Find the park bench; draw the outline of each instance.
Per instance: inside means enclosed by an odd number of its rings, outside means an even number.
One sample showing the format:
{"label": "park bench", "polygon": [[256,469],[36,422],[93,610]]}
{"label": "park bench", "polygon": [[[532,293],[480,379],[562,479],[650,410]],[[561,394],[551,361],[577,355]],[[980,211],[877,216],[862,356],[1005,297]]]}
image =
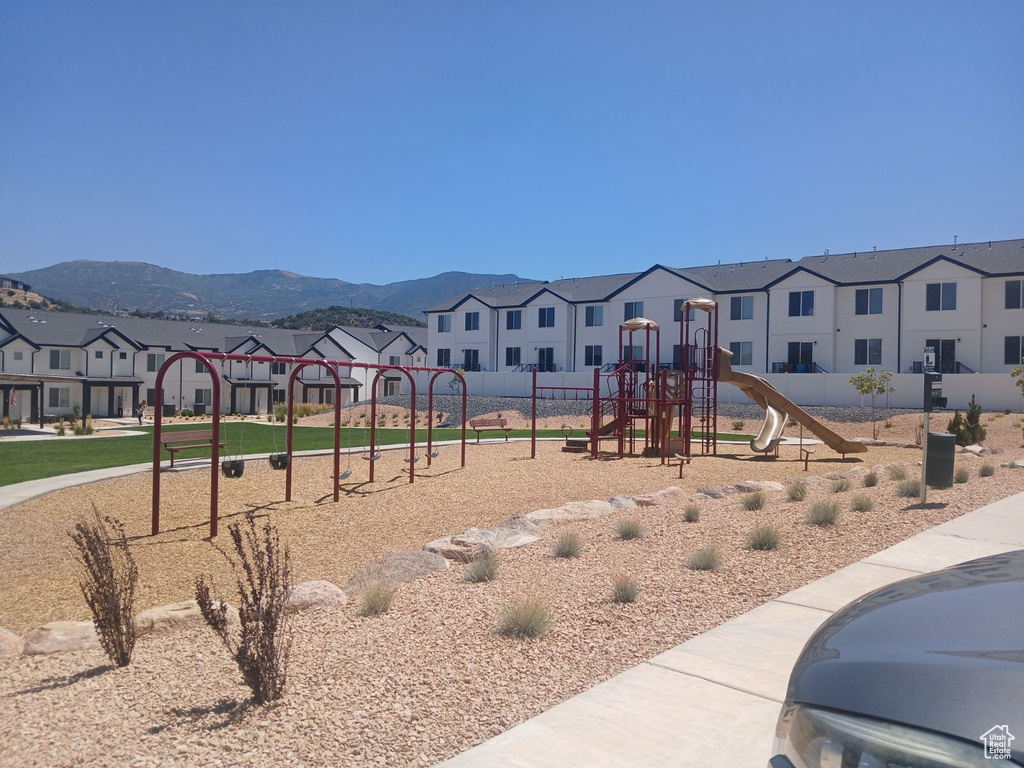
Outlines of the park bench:
{"label": "park bench", "polygon": [[[174,467],[175,453],[182,450],[209,448],[213,446],[213,435],[212,430],[193,430],[165,432],[161,436],[161,445],[171,456],[171,467]],[[220,442],[219,447],[224,448],[226,443]],[[181,443],[189,443],[184,445]]]}
{"label": "park bench", "polygon": [[504,431],[507,442],[511,428],[507,426],[507,421],[503,418],[478,418],[469,420],[469,426],[477,432],[477,443],[479,443],[482,432],[487,431]]}

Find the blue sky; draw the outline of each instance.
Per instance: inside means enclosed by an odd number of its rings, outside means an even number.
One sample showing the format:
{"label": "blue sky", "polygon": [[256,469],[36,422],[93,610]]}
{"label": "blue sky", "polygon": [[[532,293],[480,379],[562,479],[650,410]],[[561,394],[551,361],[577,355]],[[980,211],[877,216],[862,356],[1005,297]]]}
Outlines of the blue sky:
{"label": "blue sky", "polygon": [[1024,4],[1018,0],[862,2],[498,2],[57,2],[13,0],[0,8],[0,272],[18,272],[71,259],[135,260],[202,274],[276,268],[357,282],[381,283],[450,271],[505,272],[541,279],[639,270],[656,263],[678,266],[937,244],[1024,237]]}

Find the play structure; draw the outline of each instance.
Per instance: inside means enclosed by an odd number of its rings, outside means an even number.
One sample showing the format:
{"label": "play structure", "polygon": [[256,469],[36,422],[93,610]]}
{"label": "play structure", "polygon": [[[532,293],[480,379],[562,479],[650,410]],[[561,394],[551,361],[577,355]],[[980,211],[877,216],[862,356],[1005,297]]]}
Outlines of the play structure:
{"label": "play structure", "polygon": [[695,444],[701,454],[717,454],[718,389],[720,382],[734,385],[766,412],[765,421],[757,435],[748,443],[752,452],[774,456],[790,417],[840,454],[866,452],[864,443],[847,440],[817,421],[761,376],[731,370],[731,352],[718,345],[718,305],[713,299],[695,298],[681,302],[680,337],[672,365],[659,364],[660,328],[656,322],[638,316],[619,326],[619,361],[609,372],[595,367],[593,383],[590,387],[546,386],[533,371],[533,436],[531,456],[536,457],[536,403],[538,398],[558,398],[590,401],[591,426],[582,437],[575,437],[568,428],[564,450],[599,456],[603,442],[612,442],[619,458],[636,452],[643,434],[642,455],[660,456],[663,464],[676,459],[681,467],[690,461]]}
{"label": "play structure", "polygon": [[[162,450],[169,450],[172,460],[176,451],[209,447],[211,452],[210,538],[218,533],[218,506],[219,476],[235,480],[243,475],[245,460],[242,453],[242,427],[234,444],[227,444],[221,440],[221,375],[212,361],[236,361],[286,364],[291,366],[287,390],[287,417],[284,453],[277,449],[277,426],[271,426],[275,450],[268,457],[271,468],[285,471],[285,501],[292,500],[293,434],[295,403],[295,384],[301,372],[309,366],[321,366],[330,373],[334,381],[334,432],[332,489],[334,502],[338,501],[342,481],[351,477],[351,439],[348,453],[349,467],[341,471],[341,378],[337,370],[358,368],[377,371],[371,386],[371,414],[368,452],[364,455],[369,461],[368,482],[374,482],[374,466],[380,455],[377,446],[377,384],[386,371],[398,372],[409,380],[411,403],[408,466],[409,482],[414,483],[416,465],[420,458],[416,453],[416,381],[414,373],[429,373],[426,457],[428,466],[438,454],[433,442],[433,390],[438,377],[445,374],[453,375],[460,381],[462,394],[461,467],[466,465],[466,434],[467,386],[461,371],[448,368],[379,365],[336,360],[207,352],[185,351],[174,354],[163,363],[156,377],[154,411],[151,536],[160,532],[160,485]],[[188,436],[189,445],[179,445],[186,440],[166,437],[162,429],[164,377],[171,366],[187,359],[197,360],[205,369],[212,379],[212,429],[190,430],[167,434]],[[220,460],[221,448],[227,451],[227,458]]]}

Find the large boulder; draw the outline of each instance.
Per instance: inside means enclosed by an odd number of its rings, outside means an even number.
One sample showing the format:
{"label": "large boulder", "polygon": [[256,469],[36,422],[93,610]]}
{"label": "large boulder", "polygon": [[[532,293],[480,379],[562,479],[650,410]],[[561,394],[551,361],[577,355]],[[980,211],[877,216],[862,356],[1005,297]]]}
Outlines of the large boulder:
{"label": "large boulder", "polygon": [[609,503],[616,509],[634,509],[638,506],[633,497],[626,495],[616,495],[609,498]]}
{"label": "large boulder", "polygon": [[698,493],[713,499],[722,499],[727,496],[738,492],[735,486],[730,486],[722,488],[714,487],[702,486],[698,488]]}
{"label": "large boulder", "polygon": [[343,590],[332,583],[324,580],[312,580],[296,585],[292,590],[286,604],[286,611],[290,613],[312,609],[321,609],[328,610],[342,607],[347,603],[348,597]]}
{"label": "large boulder", "polygon": [[541,527],[547,527],[562,522],[585,519],[591,519],[603,517],[614,513],[614,508],[609,502],[601,500],[589,500],[591,501],[573,502],[567,503],[558,508],[538,510],[528,513],[526,517],[533,523]]}
{"label": "large boulder", "polygon": [[0,627],[0,657],[21,655],[24,650],[25,644],[22,638],[5,628]]}
{"label": "large boulder", "polygon": [[54,621],[32,630],[24,639],[24,654],[29,655],[44,655],[68,651],[94,650],[102,648],[92,621]]}
{"label": "large boulder", "polygon": [[742,481],[735,484],[735,487],[741,492],[746,493],[760,491],[783,491],[785,488],[783,484],[775,481]]}
{"label": "large boulder", "polygon": [[461,563],[468,563],[479,558],[493,555],[496,549],[493,543],[489,540],[479,535],[462,535],[443,537],[427,543],[424,547],[425,551],[443,556],[448,560]]}
{"label": "large boulder", "polygon": [[[205,623],[196,600],[190,600],[154,607],[141,612],[135,618],[136,629],[138,634],[159,634],[178,630],[189,627],[202,627]],[[238,620],[238,609],[228,605],[228,621],[235,624]]]}
{"label": "large boulder", "polygon": [[440,554],[420,550],[418,551],[404,551],[393,553],[379,557],[354,575],[345,585],[344,591],[349,594],[358,593],[374,582],[379,582],[387,586],[392,586],[419,578],[450,567],[449,561]]}

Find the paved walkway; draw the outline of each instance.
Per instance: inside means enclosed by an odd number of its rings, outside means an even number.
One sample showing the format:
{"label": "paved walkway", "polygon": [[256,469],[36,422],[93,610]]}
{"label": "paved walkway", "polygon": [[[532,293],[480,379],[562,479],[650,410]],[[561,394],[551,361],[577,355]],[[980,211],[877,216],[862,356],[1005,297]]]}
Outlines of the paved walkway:
{"label": "paved walkway", "polygon": [[[692,766],[764,766],[770,756],[775,724],[786,690],[789,673],[806,640],[832,613],[859,596],[889,583],[968,560],[1024,547],[1024,496],[1022,492],[952,520],[769,602],[626,671],[500,735],[441,764],[445,768],[567,768],[571,766],[641,768]],[[92,471],[0,487],[0,509],[57,489],[152,469],[149,463]],[[209,459],[180,464],[182,469],[208,464]],[[247,459],[265,459],[264,453]]]}
{"label": "paved walkway", "polygon": [[771,753],[774,730],[792,667],[810,634],[836,610],[865,593],[899,580],[968,560],[1024,547],[1024,492],[959,517],[778,598],[663,653],[441,764],[445,768],[560,768],[572,766],[635,768],[695,766],[765,766]]}

